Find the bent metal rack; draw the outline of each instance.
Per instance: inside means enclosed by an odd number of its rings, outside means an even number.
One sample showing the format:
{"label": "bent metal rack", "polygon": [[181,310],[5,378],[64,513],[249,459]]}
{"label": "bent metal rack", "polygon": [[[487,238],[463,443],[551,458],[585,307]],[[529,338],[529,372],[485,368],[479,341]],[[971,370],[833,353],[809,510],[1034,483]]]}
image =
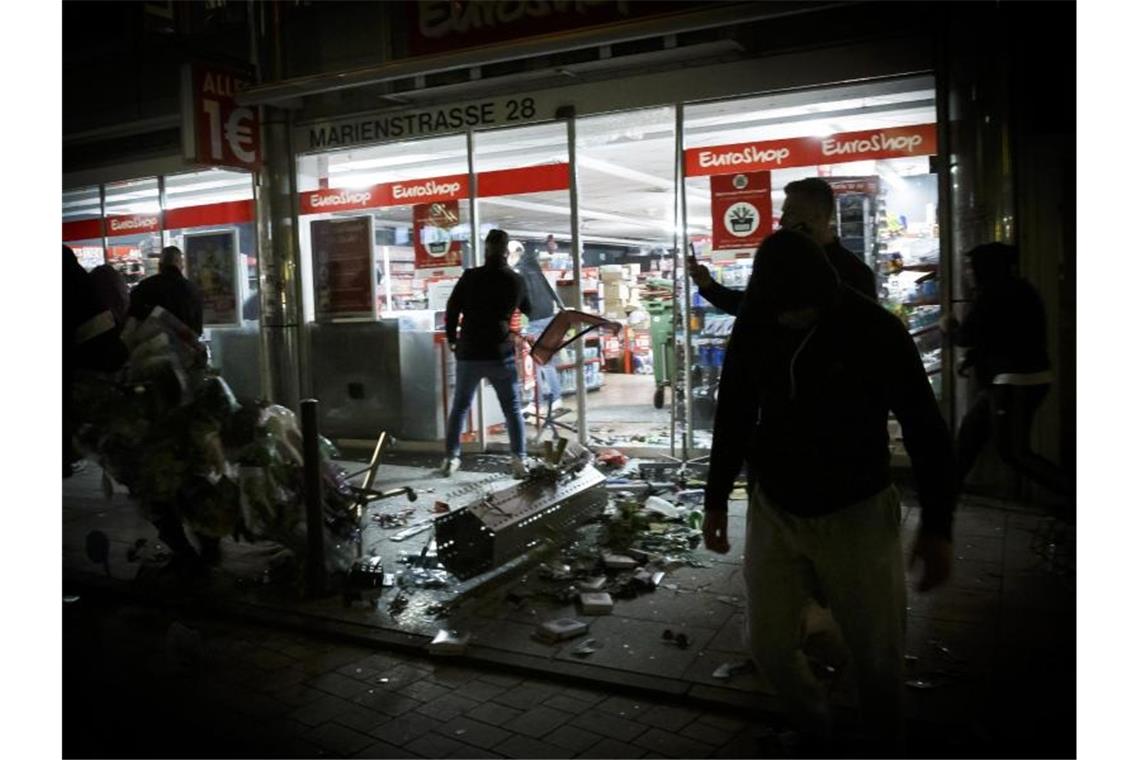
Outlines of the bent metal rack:
{"label": "bent metal rack", "polygon": [[519,482],[504,481],[460,495],[469,503],[451,506],[451,511],[435,520],[435,533],[439,559],[450,572],[464,580],[495,569],[551,539],[556,541],[565,538],[567,530],[602,514],[607,500],[604,475],[590,464],[566,470],[552,469]]}

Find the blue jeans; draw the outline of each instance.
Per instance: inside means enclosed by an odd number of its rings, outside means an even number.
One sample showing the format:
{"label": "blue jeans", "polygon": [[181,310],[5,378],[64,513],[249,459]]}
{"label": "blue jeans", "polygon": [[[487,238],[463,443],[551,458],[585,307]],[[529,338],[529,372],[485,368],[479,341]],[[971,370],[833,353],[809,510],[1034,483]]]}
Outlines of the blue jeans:
{"label": "blue jeans", "polygon": [[[556,354],[547,365],[536,366],[542,399],[549,402],[560,397],[562,388],[560,378],[560,374],[556,366],[558,354]],[[526,335],[537,337],[542,333],[552,320],[553,316],[546,318],[529,322],[526,329]]]}
{"label": "blue jeans", "polygon": [[452,406],[448,417],[445,442],[447,457],[458,457],[460,450],[460,432],[482,379],[487,379],[494,388],[504,415],[512,453],[520,457],[525,456],[525,442],[520,397],[520,386],[514,355],[499,360],[457,360],[455,389]]}

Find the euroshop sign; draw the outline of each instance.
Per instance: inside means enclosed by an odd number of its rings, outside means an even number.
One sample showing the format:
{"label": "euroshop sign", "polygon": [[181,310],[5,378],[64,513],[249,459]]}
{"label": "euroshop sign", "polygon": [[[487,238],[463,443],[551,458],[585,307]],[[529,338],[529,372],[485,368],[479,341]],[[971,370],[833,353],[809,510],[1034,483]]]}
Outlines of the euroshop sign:
{"label": "euroshop sign", "polygon": [[809,137],[693,148],[685,150],[685,176],[704,176],[870,160],[929,155],[937,154],[937,131],[935,123],[911,126],[835,134],[825,137]]}
{"label": "euroshop sign", "polygon": [[[304,215],[410,205],[445,203],[469,198],[468,174],[441,177],[406,180],[375,185],[365,188],[352,189],[342,188],[320,189],[300,193],[300,213]],[[505,195],[564,190],[569,188],[568,164],[557,163],[480,173],[477,177],[479,198]]]}
{"label": "euroshop sign", "polygon": [[106,237],[113,237],[125,236],[159,232],[161,228],[161,220],[158,214],[148,215],[118,215],[106,217]]}
{"label": "euroshop sign", "polygon": [[556,35],[654,16],[669,15],[692,10],[676,3],[657,0],[640,0],[636,3],[624,0],[446,0],[421,0],[404,4],[408,12],[407,43],[411,55],[428,55],[471,47],[518,40],[539,35]]}

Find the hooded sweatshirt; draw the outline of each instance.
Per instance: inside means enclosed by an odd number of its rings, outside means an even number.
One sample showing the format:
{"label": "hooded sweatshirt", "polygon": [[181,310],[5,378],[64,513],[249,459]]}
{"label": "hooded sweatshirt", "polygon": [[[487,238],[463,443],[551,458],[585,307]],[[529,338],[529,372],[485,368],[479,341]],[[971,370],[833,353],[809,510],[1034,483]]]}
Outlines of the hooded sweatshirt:
{"label": "hooded sweatshirt", "polygon": [[[767,238],[756,254],[752,276],[728,346],[717,405],[705,503],[706,511],[723,511],[742,462],[747,461],[751,487],[758,485],[770,500],[791,514],[803,517],[823,516],[879,493],[890,484],[888,415],[892,410],[900,422],[917,483],[923,530],[949,539],[956,485],[951,440],[912,338],[899,319],[841,282],[819,246],[801,233],[782,230]],[[777,313],[809,306],[817,309],[818,319],[806,329],[788,329],[777,324]]]}
{"label": "hooded sweatshirt", "polygon": [[543,273],[539,262],[538,255],[535,251],[527,251],[522,254],[517,267],[517,272],[524,280],[531,307],[531,311],[527,315],[531,321],[535,321],[548,318],[553,316],[557,307],[561,308],[562,304],[556,293]]}

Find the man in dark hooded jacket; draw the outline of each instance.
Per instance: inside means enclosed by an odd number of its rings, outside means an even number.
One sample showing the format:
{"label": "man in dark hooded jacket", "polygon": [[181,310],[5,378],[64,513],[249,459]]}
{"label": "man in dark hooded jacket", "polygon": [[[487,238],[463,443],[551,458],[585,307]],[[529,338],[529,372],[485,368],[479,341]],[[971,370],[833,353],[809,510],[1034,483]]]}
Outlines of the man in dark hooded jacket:
{"label": "man in dark hooded jacket", "polygon": [[960,325],[952,316],[943,320],[942,328],[955,343],[968,349],[963,370],[972,369],[979,386],[976,399],[964,417],[958,432],[957,457],[960,480],[965,480],[987,440],[993,435],[998,453],[1009,466],[1068,499],[1074,496],[1075,484],[1059,467],[1030,449],[1030,434],[1035,414],[1048,393],[1053,378],[1047,348],[1045,310],[1040,296],[1030,283],[1016,274],[1018,254],[1015,247],[996,242],[981,245],[966,253],[978,298]]}
{"label": "man in dark hooded jacket", "polygon": [[826,739],[831,727],[826,695],[808,667],[802,648],[802,610],[816,593],[829,605],[851,652],[865,722],[883,751],[897,751],[902,729],[902,677],[906,596],[899,529],[900,503],[889,474],[888,412],[893,411],[899,420],[915,474],[923,521],[911,556],[925,565],[919,591],[938,587],[949,576],[951,519],[956,489],[951,440],[910,335],[900,320],[841,282],[819,245],[802,233],[783,229],[767,238],[757,251],[752,275],[728,347],[720,389],[705,500],[705,543],[712,551],[728,552],[726,509],[729,494],[744,459],[748,464],[750,497],[744,559],[750,637],[754,660],[763,668],[809,736]]}

